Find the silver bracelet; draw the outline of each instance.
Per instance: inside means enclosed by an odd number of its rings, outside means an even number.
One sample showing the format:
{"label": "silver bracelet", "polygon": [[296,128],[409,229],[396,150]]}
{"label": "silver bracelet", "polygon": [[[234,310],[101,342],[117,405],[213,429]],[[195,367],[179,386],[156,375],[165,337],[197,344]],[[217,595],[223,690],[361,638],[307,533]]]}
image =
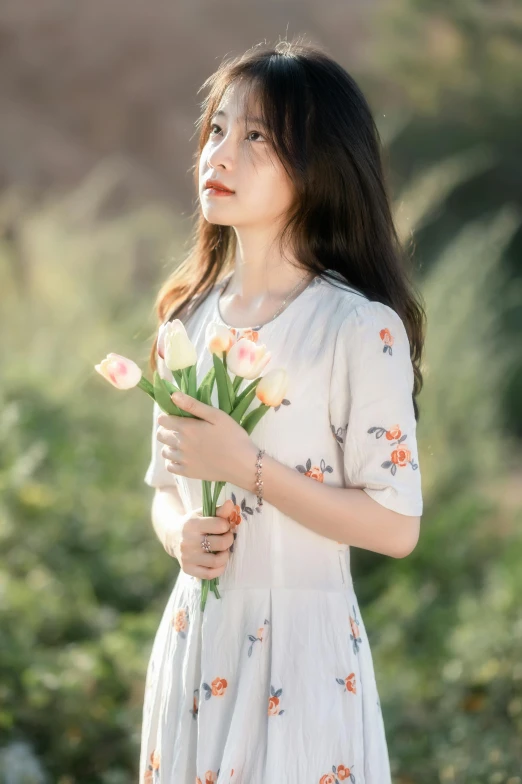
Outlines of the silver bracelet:
{"label": "silver bracelet", "polygon": [[257,511],[261,511],[261,508],[263,504],[263,481],[261,478],[262,458],[265,453],[265,449],[260,449],[257,454],[256,467],[256,478],[257,500],[258,508],[257,506]]}

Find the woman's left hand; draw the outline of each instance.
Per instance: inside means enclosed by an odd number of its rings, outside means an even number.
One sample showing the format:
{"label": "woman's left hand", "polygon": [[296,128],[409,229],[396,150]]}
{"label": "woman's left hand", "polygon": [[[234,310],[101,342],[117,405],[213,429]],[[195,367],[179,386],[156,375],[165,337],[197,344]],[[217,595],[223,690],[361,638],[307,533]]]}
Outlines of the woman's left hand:
{"label": "woman's left hand", "polygon": [[164,446],[161,453],[166,461],[166,469],[172,473],[194,479],[228,482],[248,490],[255,490],[257,448],[247,432],[230,416],[220,409],[206,404],[186,394],[179,397],[176,392],[172,399],[180,408],[199,418],[175,416],[162,413],[158,418],[157,438]]}

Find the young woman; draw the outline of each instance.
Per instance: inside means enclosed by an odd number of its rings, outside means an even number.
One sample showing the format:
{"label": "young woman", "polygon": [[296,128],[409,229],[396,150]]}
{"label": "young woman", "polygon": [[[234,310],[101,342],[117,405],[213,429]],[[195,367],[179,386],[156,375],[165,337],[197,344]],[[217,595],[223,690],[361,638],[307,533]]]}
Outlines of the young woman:
{"label": "young woman", "polygon": [[[155,408],[152,460],[144,481],[156,488],[152,523],[166,550],[178,559],[181,568],[156,636],[148,668],[143,719],[140,782],[171,784],[302,784],[390,784],[391,777],[385,732],[369,644],[350,571],[351,545],[402,559],[416,547],[423,506],[416,440],[425,313],[407,272],[392,221],[381,164],[378,134],[367,102],[348,73],[321,50],[308,44],[283,42],[272,49],[263,44],[222,65],[204,84],[210,91],[203,104],[195,176],[199,196],[197,229],[192,252],[161,289],[158,302],[160,324],[179,317],[198,353],[198,381],[213,363],[204,338],[211,322],[230,328],[234,341],[246,339],[264,345],[271,353],[270,368],[285,368],[289,382],[282,404],[270,409],[250,435],[227,414],[190,398],[179,404],[200,418],[168,417]],[[215,517],[202,517],[201,479],[226,480]],[[210,591],[204,612],[200,610],[201,579],[219,576],[220,599]],[[151,361],[163,376],[167,370],[154,344]],[[256,483],[260,461],[262,485]]]}

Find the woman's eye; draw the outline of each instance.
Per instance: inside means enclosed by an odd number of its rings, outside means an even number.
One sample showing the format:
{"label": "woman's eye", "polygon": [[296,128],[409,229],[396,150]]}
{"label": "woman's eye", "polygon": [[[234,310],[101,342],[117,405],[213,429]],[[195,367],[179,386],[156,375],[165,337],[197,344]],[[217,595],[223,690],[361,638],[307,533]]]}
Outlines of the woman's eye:
{"label": "woman's eye", "polygon": [[258,136],[261,136],[264,140],[264,138],[260,132],[254,131],[250,131],[248,135],[254,134]]}
{"label": "woman's eye", "polygon": [[[214,133],[213,134],[213,129],[216,128],[220,131],[221,131],[221,129],[219,125],[215,124],[211,124],[210,127],[210,135],[218,135]],[[261,136],[264,140],[264,138],[260,132],[256,131],[250,131],[247,136],[247,138],[253,134],[256,134],[257,136]]]}

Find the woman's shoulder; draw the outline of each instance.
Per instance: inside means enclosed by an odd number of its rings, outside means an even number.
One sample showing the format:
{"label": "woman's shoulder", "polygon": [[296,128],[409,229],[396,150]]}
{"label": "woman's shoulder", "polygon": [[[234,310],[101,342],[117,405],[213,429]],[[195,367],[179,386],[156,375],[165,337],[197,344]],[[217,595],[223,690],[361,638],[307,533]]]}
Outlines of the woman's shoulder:
{"label": "woman's shoulder", "polygon": [[330,325],[339,337],[348,339],[363,335],[376,329],[380,332],[388,330],[403,336],[406,332],[404,324],[398,313],[390,306],[377,300],[372,300],[361,291],[347,283],[345,279],[334,271],[329,271],[333,281],[321,276],[320,283],[323,293],[323,302],[330,317]]}

